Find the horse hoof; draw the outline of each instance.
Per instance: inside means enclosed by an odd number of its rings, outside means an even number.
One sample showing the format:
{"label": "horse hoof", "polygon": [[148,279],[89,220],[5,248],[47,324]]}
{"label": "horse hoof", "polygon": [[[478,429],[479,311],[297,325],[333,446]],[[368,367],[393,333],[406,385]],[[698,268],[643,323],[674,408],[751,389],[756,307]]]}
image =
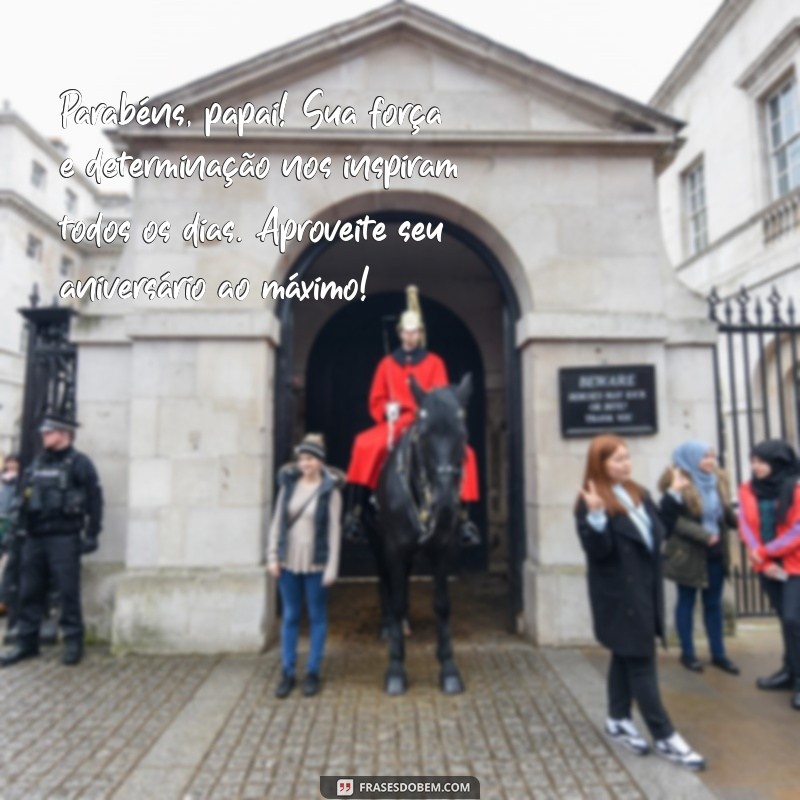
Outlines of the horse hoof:
{"label": "horse hoof", "polygon": [[399,696],[405,693],[407,688],[405,676],[400,675],[390,675],[386,677],[385,692],[390,696]]}
{"label": "horse hoof", "polygon": [[440,683],[442,692],[449,695],[456,694],[463,692],[465,688],[462,680],[459,674],[451,674],[440,676]]}

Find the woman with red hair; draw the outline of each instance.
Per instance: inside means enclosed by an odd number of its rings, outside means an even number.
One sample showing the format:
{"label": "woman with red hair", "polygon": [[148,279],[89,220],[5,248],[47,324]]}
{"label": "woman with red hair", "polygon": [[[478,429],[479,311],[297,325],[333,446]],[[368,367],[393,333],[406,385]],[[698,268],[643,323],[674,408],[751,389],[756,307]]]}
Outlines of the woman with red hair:
{"label": "woman with red hair", "polygon": [[[635,700],[653,738],[655,752],[671,761],[691,769],[703,769],[706,763],[675,730],[661,700],[657,679],[655,638],[664,639],[663,582],[660,550],[664,535],[664,529],[652,500],[644,489],[631,479],[631,458],[625,441],[617,436],[603,435],[593,439],[589,448],[583,484],[575,508],[576,527],[587,559],[589,593],[595,636],[611,653],[608,681],[609,714],[605,726],[606,733],[614,741],[640,755],[646,755],[651,749],[632,721],[632,704]],[[681,477],[675,470],[674,482],[679,489]]]}

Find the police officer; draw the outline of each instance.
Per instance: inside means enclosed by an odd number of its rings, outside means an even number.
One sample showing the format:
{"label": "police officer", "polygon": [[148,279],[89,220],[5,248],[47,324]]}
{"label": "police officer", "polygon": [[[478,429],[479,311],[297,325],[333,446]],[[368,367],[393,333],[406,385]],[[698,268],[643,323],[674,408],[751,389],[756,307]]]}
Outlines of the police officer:
{"label": "police officer", "polygon": [[79,664],[83,654],[84,629],[80,593],[80,555],[97,550],[101,523],[103,502],[101,489],[96,470],[91,460],[72,446],[76,423],[67,417],[51,415],[46,418],[40,428],[44,448],[22,476],[18,528],[22,534],[20,607],[16,645],[0,655],[0,666],[8,666],[39,654],[39,633],[47,602],[49,581],[53,583],[59,594],[61,607],[60,624],[64,641],[63,665]]}

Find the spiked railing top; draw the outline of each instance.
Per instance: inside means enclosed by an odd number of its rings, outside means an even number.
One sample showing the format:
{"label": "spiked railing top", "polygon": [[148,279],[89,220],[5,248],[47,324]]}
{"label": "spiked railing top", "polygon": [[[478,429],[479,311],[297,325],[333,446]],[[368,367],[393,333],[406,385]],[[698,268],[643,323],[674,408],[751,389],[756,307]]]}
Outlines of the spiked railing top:
{"label": "spiked railing top", "polygon": [[[706,298],[709,308],[709,319],[720,324],[749,326],[754,324],[758,326],[768,325],[775,327],[795,324],[795,308],[793,300],[789,298],[784,305],[784,299],[777,287],[773,287],[767,298],[763,302],[760,296],[753,297],[745,286],[742,286],[736,294],[722,299],[716,287],[712,288]],[[768,320],[765,320],[765,304],[769,306]],[[734,316],[738,317],[734,323]]]}

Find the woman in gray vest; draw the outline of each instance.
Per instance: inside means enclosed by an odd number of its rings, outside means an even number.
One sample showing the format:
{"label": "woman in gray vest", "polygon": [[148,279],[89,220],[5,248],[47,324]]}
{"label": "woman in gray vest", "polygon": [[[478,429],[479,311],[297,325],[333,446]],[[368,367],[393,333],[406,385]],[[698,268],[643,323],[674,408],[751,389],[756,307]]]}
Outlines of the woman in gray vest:
{"label": "woman in gray vest", "polygon": [[308,434],[295,449],[296,462],[282,467],[278,474],[279,492],[270,528],[266,557],[269,573],[278,579],[283,610],[281,630],[282,676],[274,695],[284,699],[295,686],[296,653],[304,598],[310,622],[310,652],[302,689],[305,696],[316,694],[320,685],[320,671],[327,631],[327,588],[333,584],[338,574],[340,547],[341,486],[345,483],[343,473],[325,464],[324,440],[320,434]]}

